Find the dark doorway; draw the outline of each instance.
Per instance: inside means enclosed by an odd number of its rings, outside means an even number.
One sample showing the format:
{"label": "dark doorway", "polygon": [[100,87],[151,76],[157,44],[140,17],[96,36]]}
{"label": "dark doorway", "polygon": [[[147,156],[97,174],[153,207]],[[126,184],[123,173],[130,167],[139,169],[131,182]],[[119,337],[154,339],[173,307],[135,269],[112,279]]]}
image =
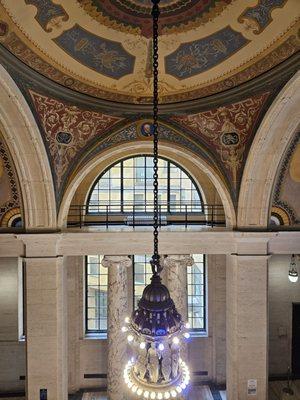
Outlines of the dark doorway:
{"label": "dark doorway", "polygon": [[292,333],[292,369],[293,377],[296,378],[300,378],[300,303],[294,303],[293,306],[293,312]]}

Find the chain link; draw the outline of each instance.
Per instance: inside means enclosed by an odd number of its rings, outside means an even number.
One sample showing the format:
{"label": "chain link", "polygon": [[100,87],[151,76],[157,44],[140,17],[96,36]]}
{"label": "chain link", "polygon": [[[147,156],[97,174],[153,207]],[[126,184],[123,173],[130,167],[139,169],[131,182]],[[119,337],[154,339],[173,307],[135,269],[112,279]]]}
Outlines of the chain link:
{"label": "chain link", "polygon": [[154,205],[154,219],[153,226],[154,246],[154,250],[151,262],[152,270],[153,274],[157,275],[160,271],[159,261],[158,244],[158,234],[159,236],[158,227],[159,215],[158,192],[158,21],[160,12],[158,3],[159,4],[160,0],[152,0],[153,6],[152,10],[153,26],[153,183]]}

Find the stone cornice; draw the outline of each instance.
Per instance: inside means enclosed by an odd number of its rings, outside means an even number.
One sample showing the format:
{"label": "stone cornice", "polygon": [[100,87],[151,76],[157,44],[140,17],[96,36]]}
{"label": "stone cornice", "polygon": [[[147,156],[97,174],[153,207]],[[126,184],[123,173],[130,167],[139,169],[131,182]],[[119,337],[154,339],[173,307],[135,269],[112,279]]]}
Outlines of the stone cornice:
{"label": "stone cornice", "polygon": [[[57,255],[70,256],[75,255],[98,254],[100,249],[103,254],[108,254],[117,256],[131,254],[147,254],[152,252],[152,231],[122,232],[79,232],[20,234],[0,234],[0,257],[22,257],[26,256],[37,257],[55,256],[54,248]],[[249,255],[300,254],[300,231],[290,232],[241,232],[225,230],[211,231],[177,231],[160,233],[160,254],[230,254]]]}

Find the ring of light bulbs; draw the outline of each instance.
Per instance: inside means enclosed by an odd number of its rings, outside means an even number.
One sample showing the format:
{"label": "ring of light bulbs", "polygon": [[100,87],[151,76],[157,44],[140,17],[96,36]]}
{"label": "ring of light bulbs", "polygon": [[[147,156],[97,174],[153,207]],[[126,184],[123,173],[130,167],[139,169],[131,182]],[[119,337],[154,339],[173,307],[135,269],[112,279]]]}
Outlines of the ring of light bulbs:
{"label": "ring of light bulbs", "polygon": [[[135,361],[133,357],[126,365],[124,371],[124,379],[125,383],[131,392],[142,399],[159,400],[166,400],[176,398],[186,389],[190,381],[190,373],[187,365],[180,357],[179,362],[181,373],[178,379],[171,384],[161,385],[156,389],[154,385],[148,386],[143,382],[140,382],[136,376],[132,373]],[[139,342],[139,346],[142,350],[146,347],[146,343],[144,341],[140,342],[138,336],[132,332],[127,335],[127,340],[130,345],[135,342]],[[183,334],[182,330],[181,333],[173,336],[172,341],[175,345],[180,345],[180,341],[179,337],[182,336],[182,339],[190,339],[190,334],[186,330]],[[126,316],[125,321],[126,326],[122,326],[122,332],[125,333],[129,331],[128,326],[130,323],[130,318]],[[162,353],[164,350],[164,345],[161,341],[157,347]],[[183,329],[190,329],[190,325],[187,321]]]}
{"label": "ring of light bulbs", "polygon": [[182,373],[176,383],[172,386],[168,385],[165,389],[162,385],[158,390],[155,390],[152,385],[149,389],[146,385],[140,387],[140,383],[137,381],[132,373],[133,361],[129,360],[124,370],[124,380],[131,392],[141,398],[155,400],[153,399],[162,400],[166,400],[170,399],[175,398],[188,386],[190,379],[190,373],[188,368],[185,362],[181,358],[179,361]]}

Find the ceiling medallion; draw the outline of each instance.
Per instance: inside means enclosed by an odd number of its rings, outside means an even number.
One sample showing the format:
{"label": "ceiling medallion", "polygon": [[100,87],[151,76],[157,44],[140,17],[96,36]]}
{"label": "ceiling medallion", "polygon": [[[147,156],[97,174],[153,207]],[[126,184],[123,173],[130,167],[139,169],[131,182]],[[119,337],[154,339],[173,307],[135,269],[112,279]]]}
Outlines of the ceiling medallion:
{"label": "ceiling medallion", "polygon": [[184,340],[191,336],[188,332],[189,324],[184,323],[181,316],[178,312],[167,288],[161,281],[160,274],[162,267],[158,250],[159,207],[158,190],[158,36],[159,0],[152,0],[153,6],[152,10],[153,24],[153,123],[147,129],[153,138],[153,186],[154,202],[153,235],[154,252],[151,260],[152,274],[151,283],[145,287],[137,308],[133,313],[131,318],[126,318],[122,331],[127,334],[127,340],[131,347],[132,355],[124,370],[124,380],[133,398],[155,399],[160,400],[181,397],[190,382],[190,374],[187,365],[180,355],[180,349]]}
{"label": "ceiling medallion", "polygon": [[[101,23],[123,31],[144,36],[150,38],[152,34],[152,21],[150,17],[151,7],[148,0],[77,0],[78,2],[89,15]],[[159,34],[175,33],[188,30],[219,15],[233,0],[161,0],[160,11]]]}

